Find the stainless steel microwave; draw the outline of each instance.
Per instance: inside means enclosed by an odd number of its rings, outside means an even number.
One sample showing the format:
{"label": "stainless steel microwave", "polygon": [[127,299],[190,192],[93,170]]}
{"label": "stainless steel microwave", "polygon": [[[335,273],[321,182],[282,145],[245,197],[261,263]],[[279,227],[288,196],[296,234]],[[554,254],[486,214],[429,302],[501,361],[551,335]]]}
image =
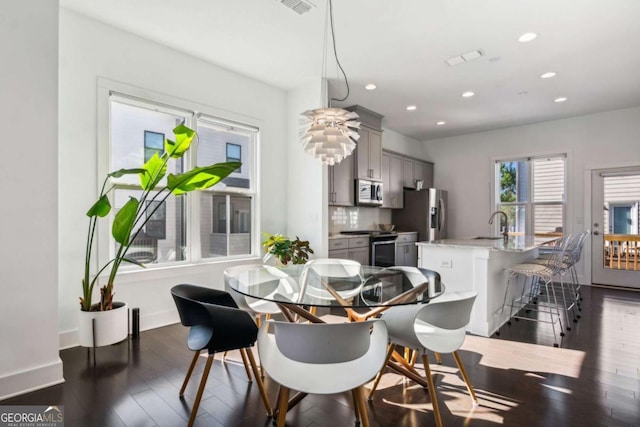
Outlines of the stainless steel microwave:
{"label": "stainless steel microwave", "polygon": [[356,197],[355,204],[362,206],[381,206],[383,203],[383,186],[382,182],[360,179],[355,180],[355,193]]}

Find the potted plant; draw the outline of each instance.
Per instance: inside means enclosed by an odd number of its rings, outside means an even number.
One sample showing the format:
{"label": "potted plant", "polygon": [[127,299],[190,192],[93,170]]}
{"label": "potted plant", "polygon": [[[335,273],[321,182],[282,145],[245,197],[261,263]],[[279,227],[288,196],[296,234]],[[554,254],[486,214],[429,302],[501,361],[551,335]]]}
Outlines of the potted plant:
{"label": "potted plant", "polygon": [[293,241],[289,238],[280,234],[272,234],[264,232],[263,235],[265,239],[262,244],[266,251],[263,262],[267,262],[270,258],[274,257],[283,265],[287,265],[290,261],[294,264],[304,264],[308,261],[309,255],[315,252],[309,247],[309,241],[301,241],[298,236]]}
{"label": "potted plant", "polygon": [[[145,225],[166,199],[172,195],[179,196],[191,191],[207,189],[216,184],[242,165],[238,162],[230,162],[195,168],[180,174],[168,174],[165,183],[160,184],[166,174],[167,166],[170,159],[181,159],[189,149],[197,133],[182,124],[173,129],[175,141],[165,139],[163,155],[156,154],[138,169],[122,169],[106,174],[98,199],[85,214],[90,218],[86,242],[84,276],[82,280],[81,317],[79,328],[80,345],[87,346],[99,345],[107,345],[124,340],[128,334],[128,316],[126,304],[121,302],[114,302],[114,283],[119,269],[123,262],[145,267],[142,263],[127,256],[129,249]],[[108,195],[114,188],[111,180],[127,175],[139,175],[142,190],[141,197],[131,197],[114,216],[111,233],[116,243],[115,255],[92,275],[91,268],[92,252],[98,219],[106,216],[112,211]],[[100,300],[94,303],[92,298],[95,285],[105,270],[109,272],[106,282],[100,289]],[[95,334],[93,330],[92,319],[96,319]]]}

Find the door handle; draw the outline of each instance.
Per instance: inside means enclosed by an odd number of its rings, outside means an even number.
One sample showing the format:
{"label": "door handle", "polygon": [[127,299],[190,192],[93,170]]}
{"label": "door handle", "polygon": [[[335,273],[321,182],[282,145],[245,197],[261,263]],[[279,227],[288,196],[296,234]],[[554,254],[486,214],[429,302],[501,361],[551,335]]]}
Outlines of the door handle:
{"label": "door handle", "polygon": [[593,232],[593,235],[597,235],[596,236],[600,234],[599,231],[598,232],[597,230]]}

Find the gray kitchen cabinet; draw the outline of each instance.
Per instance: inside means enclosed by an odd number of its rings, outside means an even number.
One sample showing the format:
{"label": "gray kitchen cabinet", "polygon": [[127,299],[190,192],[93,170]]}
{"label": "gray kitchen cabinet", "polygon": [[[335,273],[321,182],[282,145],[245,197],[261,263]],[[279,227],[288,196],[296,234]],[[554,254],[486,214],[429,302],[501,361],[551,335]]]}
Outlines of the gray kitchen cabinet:
{"label": "gray kitchen cabinet", "polygon": [[423,188],[428,188],[433,186],[433,165],[432,163],[410,158],[403,158],[403,186],[409,188],[416,188],[416,180],[423,180]]}
{"label": "gray kitchen cabinet", "polygon": [[382,208],[403,208],[403,159],[401,156],[387,152],[383,152],[382,159],[383,202]]}
{"label": "gray kitchen cabinet", "polygon": [[411,232],[409,233],[399,233],[398,238],[396,241],[395,264],[399,266],[412,266],[417,267],[417,261],[418,249],[416,245],[417,239],[417,232]]}
{"label": "gray kitchen cabinet", "polygon": [[333,258],[350,259],[358,262],[363,265],[369,265],[369,236],[356,236],[358,237],[342,238],[335,238],[329,239],[329,258]]}
{"label": "gray kitchen cabinet", "polygon": [[329,193],[328,197],[329,205],[338,206],[354,206],[355,201],[354,190],[354,164],[352,156],[346,158],[340,163],[333,166],[329,166],[328,171]]}
{"label": "gray kitchen cabinet", "polygon": [[357,113],[360,124],[359,134],[360,136],[356,144],[355,158],[356,156],[355,167],[356,171],[355,175],[357,178],[382,181],[382,120],[383,116],[366,108],[359,105],[353,105],[344,109]]}
{"label": "gray kitchen cabinet", "polygon": [[359,132],[360,137],[357,142],[356,149],[356,161],[357,177],[363,179],[368,179],[382,181],[382,132],[366,126],[361,125]]}
{"label": "gray kitchen cabinet", "polygon": [[349,249],[348,254],[348,258],[358,262],[362,265],[370,265],[369,258],[369,251],[368,246],[364,248],[357,248]]}

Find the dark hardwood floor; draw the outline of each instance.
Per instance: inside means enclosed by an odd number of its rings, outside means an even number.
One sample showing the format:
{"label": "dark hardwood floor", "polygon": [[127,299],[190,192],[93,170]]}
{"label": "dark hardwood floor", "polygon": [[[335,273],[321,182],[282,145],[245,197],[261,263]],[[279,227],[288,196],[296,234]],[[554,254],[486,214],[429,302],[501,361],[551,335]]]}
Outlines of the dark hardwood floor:
{"label": "dark hardwood floor", "polygon": [[[640,292],[584,287],[582,318],[564,338],[559,348],[553,348],[549,325],[520,321],[502,329],[500,337],[487,338],[468,336],[460,352],[481,403],[473,407],[451,356],[443,355],[443,365],[433,366],[444,426],[640,426]],[[64,384],[0,402],[0,404],[64,404],[66,426],[185,426],[204,364],[200,361],[183,401],[177,395],[191,357],[185,345],[186,329],[179,324],[141,333],[140,339],[98,350],[96,369],[88,358],[86,348],[77,348],[61,351],[64,364]],[[230,353],[225,363],[215,362],[208,381],[196,424],[200,426],[269,426],[257,387],[248,381],[238,353]],[[368,407],[372,426],[435,426],[428,391],[390,372],[384,376],[378,391]],[[287,415],[287,426],[354,426],[350,395],[317,396],[313,395],[306,398]],[[277,385],[265,378],[268,394],[275,401]]]}

